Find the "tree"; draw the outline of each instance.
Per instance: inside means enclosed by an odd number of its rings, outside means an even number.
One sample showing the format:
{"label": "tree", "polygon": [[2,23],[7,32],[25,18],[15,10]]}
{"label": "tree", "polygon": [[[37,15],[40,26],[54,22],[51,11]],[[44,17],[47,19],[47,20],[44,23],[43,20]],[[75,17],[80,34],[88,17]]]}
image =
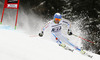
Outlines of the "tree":
{"label": "tree", "polygon": [[77,0],[73,1],[75,0],[70,0],[70,4],[71,2],[70,6],[72,7],[72,13],[79,15],[80,14],[86,14],[91,18],[98,18],[99,13],[97,12],[100,11],[100,7],[99,9],[100,5],[100,0]]}

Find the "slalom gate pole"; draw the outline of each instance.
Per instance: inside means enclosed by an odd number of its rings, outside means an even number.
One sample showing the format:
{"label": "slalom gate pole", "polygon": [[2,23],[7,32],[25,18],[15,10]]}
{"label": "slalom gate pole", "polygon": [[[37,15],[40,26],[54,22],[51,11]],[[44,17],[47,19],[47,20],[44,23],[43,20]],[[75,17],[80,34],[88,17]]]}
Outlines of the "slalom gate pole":
{"label": "slalom gate pole", "polygon": [[1,19],[0,24],[2,24],[3,17],[5,8],[3,8],[2,16]]}
{"label": "slalom gate pole", "polygon": [[18,10],[20,9],[17,9],[16,18],[15,25],[15,29],[16,31],[17,24],[18,14]]}
{"label": "slalom gate pole", "polygon": [[93,42],[84,38],[81,37],[74,34],[73,35],[75,36],[82,39],[83,40],[84,40],[93,44],[95,44],[95,42]]}

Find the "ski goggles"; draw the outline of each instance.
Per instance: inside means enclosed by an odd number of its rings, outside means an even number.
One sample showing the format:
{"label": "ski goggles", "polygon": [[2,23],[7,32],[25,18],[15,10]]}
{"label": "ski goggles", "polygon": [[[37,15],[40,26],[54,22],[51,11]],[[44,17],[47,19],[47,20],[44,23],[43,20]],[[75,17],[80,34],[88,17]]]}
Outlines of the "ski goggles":
{"label": "ski goggles", "polygon": [[55,18],[55,21],[61,21],[61,19]]}

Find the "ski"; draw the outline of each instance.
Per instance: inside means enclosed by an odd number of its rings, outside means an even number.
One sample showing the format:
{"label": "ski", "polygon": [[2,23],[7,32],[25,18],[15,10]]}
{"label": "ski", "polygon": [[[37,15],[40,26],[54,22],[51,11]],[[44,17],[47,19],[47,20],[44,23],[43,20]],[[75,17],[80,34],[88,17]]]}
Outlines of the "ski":
{"label": "ski", "polygon": [[75,50],[69,48],[68,46],[67,48],[65,44],[60,44],[58,45],[62,47],[66,50],[68,50],[72,52]]}
{"label": "ski", "polygon": [[63,49],[68,50],[72,52],[75,50],[68,48],[70,47],[66,47]]}
{"label": "ski", "polygon": [[81,49],[80,53],[91,58],[94,56],[90,55]]}
{"label": "ski", "polygon": [[93,57],[93,56],[86,53],[85,54],[85,55],[91,58]]}
{"label": "ski", "polygon": [[[92,58],[94,56],[90,55],[84,51],[83,50],[83,49],[76,48],[80,53],[88,57]],[[66,50],[68,50],[72,52],[75,50],[73,49],[71,49],[64,44],[60,44],[58,45],[62,47]]]}
{"label": "ski", "polygon": [[[84,51],[82,51],[84,50],[77,47],[68,41],[67,41],[70,45],[80,52],[82,54],[91,58],[94,57],[90,55]],[[57,44],[59,41],[60,44],[58,45],[62,47],[66,50],[68,50],[72,52],[75,50],[73,50],[68,47],[67,48],[65,44],[63,44],[57,37],[58,42],[57,40]],[[55,35],[54,34],[54,36],[55,36]]]}

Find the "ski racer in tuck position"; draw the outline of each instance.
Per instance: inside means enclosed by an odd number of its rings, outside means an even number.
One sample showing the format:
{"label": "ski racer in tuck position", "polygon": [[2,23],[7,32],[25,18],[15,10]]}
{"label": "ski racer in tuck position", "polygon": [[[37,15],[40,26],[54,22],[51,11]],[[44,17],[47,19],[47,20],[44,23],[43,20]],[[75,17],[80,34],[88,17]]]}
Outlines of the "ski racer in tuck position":
{"label": "ski racer in tuck position", "polygon": [[[67,20],[62,20],[62,17],[60,13],[56,13],[54,14],[54,19],[48,22],[48,23],[45,25],[45,27],[44,26],[42,30],[41,33],[39,33],[39,36],[42,37],[44,33],[44,32],[47,27],[50,27],[51,32],[54,38],[55,38],[55,40],[59,45],[63,47],[66,47],[66,45],[65,45],[67,43],[68,44],[68,42],[65,41],[68,41],[68,39],[62,35],[61,30],[62,30],[62,24],[67,24],[68,27],[68,35],[72,35],[72,33],[70,28],[72,27],[70,26],[69,22]],[[63,43],[62,43],[63,42]],[[64,44],[65,43],[65,44]]]}

